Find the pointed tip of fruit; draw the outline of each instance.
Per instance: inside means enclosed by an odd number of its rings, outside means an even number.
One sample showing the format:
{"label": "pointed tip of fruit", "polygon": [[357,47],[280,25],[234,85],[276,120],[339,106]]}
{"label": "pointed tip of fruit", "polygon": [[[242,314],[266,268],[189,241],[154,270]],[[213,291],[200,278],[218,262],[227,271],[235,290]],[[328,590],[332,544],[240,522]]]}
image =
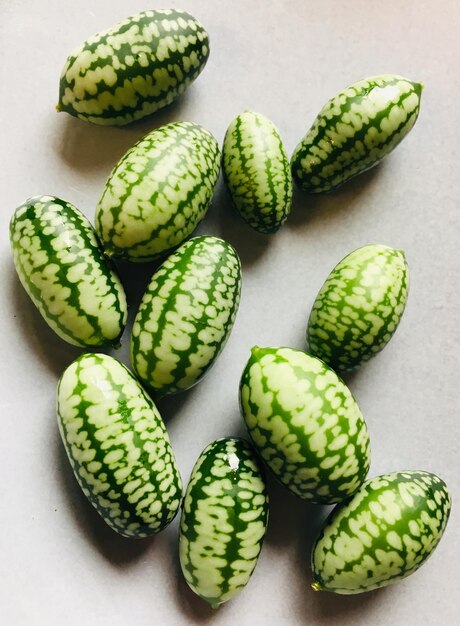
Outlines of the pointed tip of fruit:
{"label": "pointed tip of fruit", "polygon": [[318,592],[322,590],[320,585],[317,581],[313,581],[315,582],[311,583],[311,588],[316,592]]}

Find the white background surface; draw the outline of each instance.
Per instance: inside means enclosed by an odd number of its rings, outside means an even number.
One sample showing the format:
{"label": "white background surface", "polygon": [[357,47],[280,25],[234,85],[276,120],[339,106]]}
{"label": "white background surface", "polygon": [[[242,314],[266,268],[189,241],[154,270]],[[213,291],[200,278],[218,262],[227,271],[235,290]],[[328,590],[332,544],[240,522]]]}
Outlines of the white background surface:
{"label": "white background surface", "polygon": [[[55,112],[60,71],[68,53],[85,38],[138,11],[167,5],[156,2],[29,0],[0,3],[1,76],[0,267],[2,333],[0,471],[0,623],[6,625],[89,626],[309,624],[456,624],[459,594],[459,374],[459,128],[458,123],[460,6],[457,1],[371,0],[320,2],[316,0],[254,1],[181,0],[180,5],[203,22],[211,37],[211,54],[207,67],[183,98],[167,110],[126,129],[100,128]],[[234,214],[221,182],[208,215],[198,232],[220,235],[234,244],[242,257],[244,283],[240,310],[228,345],[208,377],[197,388],[160,403],[185,483],[200,451],[215,437],[243,433],[237,402],[238,380],[253,344],[303,347],[306,321],[316,293],[332,267],[349,251],[371,242],[405,248],[413,280],[407,308],[398,332],[384,352],[347,380],[362,409],[371,434],[373,460],[370,475],[401,469],[424,469],[440,474],[450,487],[455,503],[447,531],[434,556],[417,574],[392,588],[348,598],[310,591],[309,547],[327,508],[304,504],[270,481],[271,502],[269,531],[257,568],[247,588],[229,604],[214,612],[188,590],[179,573],[177,549],[178,520],[153,540],[131,541],[120,538],[107,528],[80,492],[59,441],[54,408],[55,383],[64,368],[80,353],[54,336],[31,305],[14,272],[7,233],[11,213],[27,196],[52,193],[72,202],[93,219],[95,205],[112,166],[135,141],[157,125],[174,120],[194,120],[213,131],[220,144],[230,120],[246,106],[261,112],[276,122],[290,155],[323,104],[341,88],[365,76],[385,72],[402,74],[425,83],[420,118],[410,135],[383,165],[326,197],[296,193],[294,213],[274,238],[255,233]],[[121,267],[133,313],[153,268],[149,266]],[[127,361],[129,326],[117,357]]]}

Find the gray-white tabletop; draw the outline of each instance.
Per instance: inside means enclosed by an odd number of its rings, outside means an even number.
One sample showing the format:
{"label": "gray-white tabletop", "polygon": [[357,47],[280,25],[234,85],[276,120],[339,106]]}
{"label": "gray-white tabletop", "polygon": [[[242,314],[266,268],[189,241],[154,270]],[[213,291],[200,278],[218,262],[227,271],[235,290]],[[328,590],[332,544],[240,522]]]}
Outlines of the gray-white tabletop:
{"label": "gray-white tabletop", "polygon": [[[100,128],[55,111],[60,73],[67,54],[85,38],[138,11],[165,5],[103,0],[75,2],[18,0],[0,3],[2,129],[0,235],[2,430],[0,441],[0,623],[7,625],[179,625],[183,624],[294,625],[298,624],[447,625],[458,623],[459,518],[456,500],[460,488],[459,437],[459,199],[460,195],[458,105],[460,89],[459,2],[410,0],[319,2],[312,0],[219,1],[181,0],[180,6],[200,19],[210,33],[211,51],[206,69],[182,98],[165,110],[125,128]],[[220,179],[213,203],[197,232],[221,236],[235,245],[242,259],[243,287],[240,310],[226,348],[205,380],[188,392],[161,400],[158,405],[166,423],[185,483],[201,450],[215,437],[244,433],[237,397],[239,378],[253,345],[304,347],[306,320],[317,292],[332,267],[351,250],[368,243],[382,243],[405,250],[412,275],[408,306],[396,335],[382,353],[346,379],[368,423],[372,445],[371,475],[402,469],[425,469],[442,476],[449,486],[455,502],[447,530],[432,558],[417,573],[393,587],[352,597],[312,592],[308,550],[328,508],[302,503],[270,479],[270,521],[267,537],[253,577],[240,595],[217,611],[210,608],[190,591],[181,577],[178,560],[178,520],[152,540],[126,540],[109,530],[80,491],[60,442],[55,413],[55,386],[62,371],[81,351],[62,342],[49,330],[27,297],[14,270],[8,239],[8,225],[12,212],[28,196],[48,193],[71,201],[91,218],[109,171],[128,148],[151,129],[172,120],[192,120],[207,127],[221,144],[229,122],[246,107],[263,113],[277,125],[290,155],[324,103],[343,87],[363,77],[386,72],[401,74],[424,83],[420,117],[411,133],[383,164],[330,194],[313,196],[296,191],[293,213],[276,236],[263,236],[250,229],[235,213]],[[128,364],[129,327],[153,265],[122,265],[120,269],[127,286],[131,315],[121,349],[111,353]]]}

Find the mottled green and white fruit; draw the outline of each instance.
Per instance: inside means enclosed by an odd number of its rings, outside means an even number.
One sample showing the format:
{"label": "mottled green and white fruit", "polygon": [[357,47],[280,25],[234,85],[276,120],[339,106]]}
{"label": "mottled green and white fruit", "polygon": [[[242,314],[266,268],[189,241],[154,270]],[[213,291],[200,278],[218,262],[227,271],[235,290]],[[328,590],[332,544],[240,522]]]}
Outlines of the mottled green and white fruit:
{"label": "mottled green and white fruit", "polygon": [[268,497],[262,469],[254,452],[248,442],[238,438],[222,438],[211,443],[203,452],[194,466],[184,500],[180,528],[179,554],[182,571],[188,584],[193,591],[215,608],[234,597],[247,583],[256,565],[266,530],[268,515]]}
{"label": "mottled green and white fruit", "polygon": [[343,501],[358,489],[366,477],[370,462],[370,447],[367,427],[357,404],[350,391],[340,378],[323,362],[305,352],[289,348],[263,348],[255,347],[243,373],[240,384],[240,408],[250,436],[261,456],[278,480],[297,496],[315,503],[331,504]]}
{"label": "mottled green and white fruit", "polygon": [[61,73],[58,110],[99,125],[124,125],[153,113],[177,99],[203,70],[209,55],[209,42],[207,33],[202,25],[189,13],[168,8],[168,10],[151,10],[129,17],[113,27],[89,38],[70,54]]}
{"label": "mottled green and white fruit", "polygon": [[313,547],[311,560],[314,580],[311,587],[318,591],[329,591],[341,594],[355,594],[390,585],[412,574],[428,559],[440,541],[447,523],[451,507],[451,500],[446,484],[436,475],[423,471],[403,471],[379,476],[366,481],[355,495],[342,506],[338,506],[327,521]]}
{"label": "mottled green and white fruit", "polygon": [[60,338],[73,345],[81,347],[96,347],[110,344],[117,345],[127,320],[127,309],[125,293],[118,276],[107,260],[93,228],[85,216],[74,205],[52,196],[37,196],[28,199],[14,211],[10,224],[10,239],[16,271],[23,286],[44,319]]}
{"label": "mottled green and white fruit", "polygon": [[392,151],[409,132],[415,123],[419,113],[422,85],[397,75],[380,75],[365,79],[351,85],[331,99],[320,112],[312,126],[295,150],[291,160],[293,177],[302,188],[313,193],[328,191],[338,187],[355,176],[373,167]]}
{"label": "mottled green and white fruit", "polygon": [[122,258],[136,262],[150,261],[166,254],[179,245],[193,232],[208,210],[220,170],[220,151],[217,142],[210,132],[199,125],[189,122],[176,122],[161,127],[148,134],[130,149],[111,172],[97,207],[95,220],[96,228],[108,255]]}
{"label": "mottled green and white fruit", "polygon": [[382,350],[390,340],[397,328],[404,311],[409,289],[409,272],[403,251],[394,249],[383,245],[368,245],[354,251],[348,255],[333,269],[316,297],[307,325],[307,342],[309,351],[339,372],[352,370]]}
{"label": "mottled green and white fruit", "polygon": [[183,245],[162,264],[154,274],[142,300],[134,322],[131,340],[131,361],[134,370],[143,383],[161,395],[185,390],[199,382],[215,361],[222,350],[230,334],[239,305],[241,284],[240,260],[234,248],[227,242],[212,236],[194,237]]}
{"label": "mottled green and white fruit", "polygon": [[232,121],[226,133],[223,146],[223,170],[225,179],[235,207],[246,222],[256,230],[265,233],[275,233],[287,218],[292,206],[292,180],[288,158],[278,131],[272,122],[260,114],[247,109]]}
{"label": "mottled green and white fruit", "polygon": [[151,399],[125,366],[111,357],[103,354],[83,354],[64,371],[57,388],[57,410],[59,430],[69,459],[78,482],[84,493],[105,521],[113,530],[126,537],[145,537],[160,531],[173,520],[180,506],[182,495],[182,483],[175,459],[163,421]]}

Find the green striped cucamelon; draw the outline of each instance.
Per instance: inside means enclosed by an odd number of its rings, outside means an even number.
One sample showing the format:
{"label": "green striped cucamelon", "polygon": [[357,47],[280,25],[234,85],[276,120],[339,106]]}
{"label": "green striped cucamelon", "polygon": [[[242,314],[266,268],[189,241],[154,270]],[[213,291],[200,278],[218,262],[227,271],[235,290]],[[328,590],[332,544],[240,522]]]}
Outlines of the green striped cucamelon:
{"label": "green striped cucamelon", "polygon": [[238,438],[222,438],[211,443],[202,453],[194,466],[184,499],[180,527],[179,554],[182,571],[188,584],[193,591],[215,608],[234,597],[247,583],[256,565],[266,530],[268,515],[268,497],[262,469],[254,452],[248,442]]}
{"label": "green striped cucamelon", "polygon": [[334,371],[321,361],[305,352],[289,348],[263,348],[255,347],[243,372],[240,384],[240,409],[250,436],[262,458],[280,482],[297,496],[315,503],[329,504],[342,502],[358,489],[366,477],[370,463],[370,447],[367,427],[357,404],[350,391]]}
{"label": "green striped cucamelon", "polygon": [[183,245],[162,264],[154,274],[142,300],[134,322],[131,339],[131,360],[134,371],[145,385],[162,395],[184,390],[196,384],[207,372],[222,350],[230,334],[239,305],[241,282],[240,260],[234,248],[227,242],[212,236],[194,237]]}
{"label": "green striped cucamelon", "polygon": [[354,369],[383,349],[387,344],[396,330],[405,308],[409,287],[409,272],[403,251],[376,244],[362,247],[350,253],[333,269],[316,297],[307,325],[307,342],[309,351],[324,361],[335,370],[340,372]]}
{"label": "green striped cucamelon", "polygon": [[108,255],[122,258],[136,262],[150,261],[168,253],[186,239],[201,221],[209,207],[220,170],[220,152],[217,142],[210,132],[199,125],[189,122],[176,122],[161,127],[148,134],[130,149],[115,167],[109,177],[97,206],[95,222],[97,231]]}
{"label": "green striped cucamelon", "polygon": [[113,358],[103,354],[84,354],[72,363],[61,376],[57,390],[57,411],[60,434],[77,480],[84,493],[108,525],[122,536],[135,538],[148,536],[160,531],[173,520],[180,506],[182,495],[181,479],[163,421],[151,399],[125,366]]}
{"label": "green striped cucamelon", "polygon": [[419,113],[422,85],[400,76],[387,74],[371,77],[352,84],[329,101],[320,112],[312,126],[295,150],[291,160],[291,166],[294,179],[303,189],[314,193],[328,191],[338,187],[355,176],[373,167],[392,151],[409,132],[415,123]]}
{"label": "green striped cucamelon", "polygon": [[96,124],[121,126],[142,118],[169,104],[179,97],[204,68],[209,55],[209,40],[205,29],[193,16],[186,12],[170,9],[166,10],[151,10],[129,17],[113,27],[88,38],[70,54],[61,73],[58,110]]}
{"label": "green striped cucamelon", "polygon": [[73,345],[81,347],[98,347],[110,343],[117,346],[127,320],[127,307],[124,289],[116,273],[107,260],[93,228],[85,216],[71,204],[54,196],[37,196],[28,199],[14,211],[10,224],[10,239],[16,271],[23,286],[44,319],[60,338]]}
{"label": "green striped cucamelon", "polygon": [[365,482],[359,490],[350,500],[334,509],[313,546],[311,560],[314,580],[312,584],[313,590],[334,592],[341,594],[355,594],[390,585],[408,576],[417,570],[431,555],[441,539],[449,517],[451,501],[446,484],[434,474],[423,471],[402,471],[375,477]]}
{"label": "green striped cucamelon", "polygon": [[275,233],[287,218],[292,205],[292,180],[288,158],[278,131],[272,122],[261,114],[246,109],[232,121],[226,133],[223,146],[223,173],[235,207],[246,222],[256,230],[265,233]]}

